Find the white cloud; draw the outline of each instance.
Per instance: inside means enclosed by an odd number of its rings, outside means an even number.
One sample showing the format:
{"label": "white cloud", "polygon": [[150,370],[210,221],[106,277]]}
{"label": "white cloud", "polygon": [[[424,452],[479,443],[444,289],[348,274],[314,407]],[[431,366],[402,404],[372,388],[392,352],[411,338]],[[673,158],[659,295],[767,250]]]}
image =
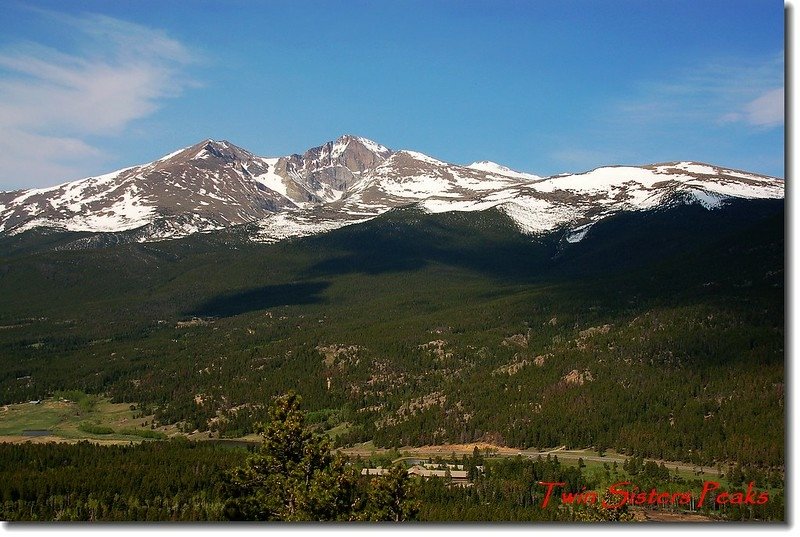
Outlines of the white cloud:
{"label": "white cloud", "polygon": [[748,122],[754,125],[763,126],[774,126],[783,124],[784,120],[784,88],[779,88],[768,91],[750,103],[746,107],[746,117]]}
{"label": "white cloud", "polygon": [[733,122],[760,128],[783,125],[783,71],[784,59],[782,53],[771,58],[759,60],[730,60],[691,66],[680,72],[665,73],[662,80],[642,81],[625,101],[617,103],[612,112],[617,122],[634,125],[665,126],[678,123],[691,122],[705,126],[721,125]]}
{"label": "white cloud", "polygon": [[764,92],[761,96],[742,106],[741,111],[730,112],[721,117],[722,123],[728,123],[743,122],[755,126],[768,128],[784,124],[784,88],[778,88]]}
{"label": "white cloud", "polygon": [[42,12],[43,16],[71,29],[75,40],[71,51],[58,50],[35,43],[18,43],[0,50],[0,189],[47,185],[82,176],[90,166],[102,161],[103,153],[86,141],[93,136],[122,134],[132,121],[151,115],[164,99],[178,95],[192,82],[183,75],[184,67],[192,61],[191,55],[181,43],[169,37],[162,31],[100,15],[78,17]]}
{"label": "white cloud", "polygon": [[[96,162],[102,160],[104,153],[77,138],[35,135],[20,130],[10,133],[3,133],[0,137],[0,190],[16,189],[22,185],[31,186],[49,186],[80,176],[87,162]],[[49,179],[39,182],[35,180],[42,177]]]}

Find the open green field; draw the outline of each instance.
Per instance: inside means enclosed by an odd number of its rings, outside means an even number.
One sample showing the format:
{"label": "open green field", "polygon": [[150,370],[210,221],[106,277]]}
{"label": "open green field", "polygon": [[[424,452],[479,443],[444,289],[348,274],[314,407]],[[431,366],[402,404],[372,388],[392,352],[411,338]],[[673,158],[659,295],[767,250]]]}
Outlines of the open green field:
{"label": "open green field", "polygon": [[[155,429],[149,427],[153,416],[140,416],[129,404],[113,403],[105,399],[98,399],[87,411],[74,401],[47,399],[37,403],[33,402],[0,406],[0,442],[54,441],[71,442],[86,440],[98,443],[125,443],[172,437],[182,437],[200,441],[214,439],[203,433],[187,434],[180,432],[175,426],[162,426]],[[482,444],[481,449],[495,454],[491,458],[511,458],[519,456],[534,458],[538,456],[556,455],[565,466],[577,466],[582,458],[586,474],[600,476],[616,462],[620,473],[624,474],[621,467],[627,456],[609,450],[601,456],[598,452],[590,450],[566,450],[562,448],[546,451],[526,450],[522,451],[506,448],[486,446]],[[428,458],[449,460],[454,454],[458,460],[465,454],[471,454],[472,447],[468,445],[460,446],[445,445],[391,450],[376,448],[371,441],[350,449],[344,449],[345,453],[364,457],[394,455],[394,462],[402,462],[407,459]],[[688,481],[695,479],[719,479],[719,475],[715,468],[688,465],[682,462],[664,461],[672,474]],[[342,423],[324,432],[333,439],[346,430],[351,425]],[[259,441],[260,437],[255,434],[227,442],[246,444]],[[47,430],[51,434],[44,436],[25,436],[23,432]],[[92,431],[109,429],[113,431],[101,434]]]}
{"label": "open green field", "polygon": [[[60,399],[46,399],[36,403],[32,402],[6,405],[0,408],[0,441],[50,441],[54,440],[69,441],[87,440],[108,442],[126,442],[166,438],[169,431],[164,427],[157,431],[150,429],[148,417],[139,417],[129,404],[112,403],[106,399],[98,399],[87,409],[76,402]],[[26,431],[37,431],[35,436],[26,435]],[[46,436],[40,433],[44,431],[50,431]]]}

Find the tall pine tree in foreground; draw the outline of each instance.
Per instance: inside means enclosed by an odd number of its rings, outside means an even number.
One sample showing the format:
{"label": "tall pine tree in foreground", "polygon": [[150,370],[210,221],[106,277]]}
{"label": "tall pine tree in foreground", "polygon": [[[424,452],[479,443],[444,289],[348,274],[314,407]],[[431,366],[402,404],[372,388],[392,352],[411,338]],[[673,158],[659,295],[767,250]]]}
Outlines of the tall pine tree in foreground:
{"label": "tall pine tree in foreground", "polygon": [[228,476],[226,489],[229,496],[224,514],[231,520],[281,521],[387,520],[398,521],[412,519],[418,511],[417,503],[412,497],[410,480],[404,469],[395,468],[388,475],[372,480],[361,480],[355,469],[348,467],[340,454],[332,452],[330,442],[326,437],[307,430],[305,426],[305,415],[300,409],[301,398],[293,392],[276,398],[270,413],[270,421],[259,429],[264,439],[260,449],[249,457],[243,466],[235,468]]}

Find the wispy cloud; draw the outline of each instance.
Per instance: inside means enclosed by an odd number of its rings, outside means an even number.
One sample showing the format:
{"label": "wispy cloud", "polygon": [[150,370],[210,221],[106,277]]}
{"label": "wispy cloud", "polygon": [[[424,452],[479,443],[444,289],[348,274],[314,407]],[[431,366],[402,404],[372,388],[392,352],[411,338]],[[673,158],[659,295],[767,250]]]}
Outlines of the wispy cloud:
{"label": "wispy cloud", "polygon": [[705,159],[711,163],[720,159],[726,164],[775,174],[783,160],[782,145],[768,145],[784,121],[784,58],[781,52],[770,57],[708,61],[700,60],[683,68],[665,68],[658,74],[631,82],[625,91],[602,103],[584,121],[581,132],[572,139],[563,141],[549,155],[556,168],[583,169],[614,163],[639,164],[681,159]]}
{"label": "wispy cloud", "polygon": [[692,66],[677,72],[665,73],[663,79],[640,82],[624,100],[617,103],[611,112],[618,121],[632,124],[655,125],[666,125],[682,122],[693,122],[705,127],[720,126],[734,122],[757,128],[768,128],[781,126],[784,122],[783,99],[783,71],[784,59],[782,53],[773,57],[759,60],[731,60]]}
{"label": "wispy cloud", "polygon": [[32,42],[21,42],[0,50],[0,190],[22,185],[35,186],[78,177],[103,158],[103,153],[89,142],[92,136],[122,134],[132,121],[151,115],[166,98],[180,95],[192,82],[184,74],[185,67],[194,60],[185,46],[162,31],[101,15],[72,16],[42,11],[42,16],[70,29],[74,38],[69,51],[59,50]]}
{"label": "wispy cloud", "polygon": [[772,127],[784,124],[784,88],[777,88],[766,91],[760,96],[745,105],[741,111],[731,112],[722,117],[723,121],[736,122],[742,122],[759,127]]}

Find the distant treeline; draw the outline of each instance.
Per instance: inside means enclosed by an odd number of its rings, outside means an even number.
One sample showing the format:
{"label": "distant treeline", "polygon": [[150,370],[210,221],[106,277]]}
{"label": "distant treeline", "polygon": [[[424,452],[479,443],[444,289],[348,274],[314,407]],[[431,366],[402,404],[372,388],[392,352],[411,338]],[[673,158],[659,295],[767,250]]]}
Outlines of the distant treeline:
{"label": "distant treeline", "polygon": [[[243,466],[250,453],[244,449],[173,440],[122,446],[102,446],[84,442],[76,444],[0,444],[0,520],[12,521],[210,521],[227,519],[226,505],[230,500],[225,486],[232,469]],[[634,511],[627,506],[617,509],[604,509],[598,505],[566,506],[559,500],[561,492],[578,493],[594,489],[602,492],[611,483],[629,479],[643,490],[701,490],[700,478],[688,482],[654,463],[634,458],[621,465],[605,465],[605,470],[589,470],[583,465],[564,465],[556,457],[538,458],[487,459],[477,453],[447,462],[462,464],[468,469],[483,467],[483,472],[470,471],[471,486],[450,486],[447,479],[413,480],[408,499],[419,506],[415,518],[424,521],[577,521],[630,520]],[[770,484],[769,475],[741,467],[735,470],[742,482],[725,485],[738,490],[746,489],[746,479],[756,478],[755,485],[763,489],[773,486],[769,503],[761,506],[730,506],[705,509],[711,516],[735,520],[784,520],[783,480]],[[546,509],[542,507],[545,489],[539,482],[562,482],[557,495]],[[357,468],[387,461],[351,460]]]}

